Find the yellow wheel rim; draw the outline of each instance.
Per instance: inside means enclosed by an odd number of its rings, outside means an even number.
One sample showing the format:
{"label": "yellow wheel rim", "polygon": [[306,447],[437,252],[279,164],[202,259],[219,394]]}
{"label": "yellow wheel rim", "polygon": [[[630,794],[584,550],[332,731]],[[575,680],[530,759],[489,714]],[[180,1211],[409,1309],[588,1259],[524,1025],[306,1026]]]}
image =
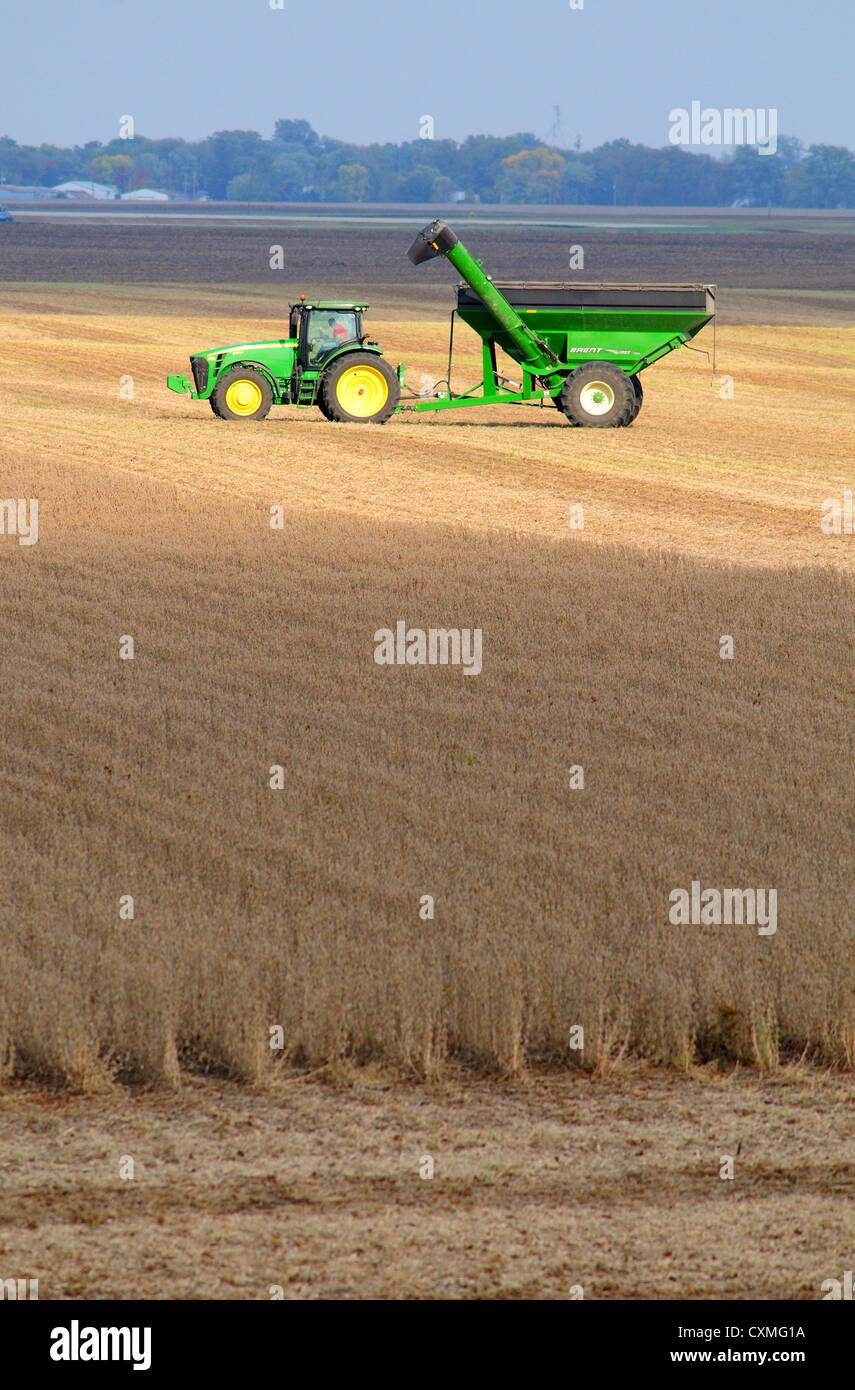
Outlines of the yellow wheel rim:
{"label": "yellow wheel rim", "polygon": [[263,398],[261,388],[255,381],[248,379],[241,379],[230,384],[226,391],[225,399],[227,408],[235,415],[246,416],[254,414],[261,407]]}
{"label": "yellow wheel rim", "polygon": [[351,367],[343,372],[336,386],[336,395],[338,402],[350,415],[361,418],[369,418],[379,412],[387,402],[389,395],[389,389],[385,377],[378,369],[365,365]]}

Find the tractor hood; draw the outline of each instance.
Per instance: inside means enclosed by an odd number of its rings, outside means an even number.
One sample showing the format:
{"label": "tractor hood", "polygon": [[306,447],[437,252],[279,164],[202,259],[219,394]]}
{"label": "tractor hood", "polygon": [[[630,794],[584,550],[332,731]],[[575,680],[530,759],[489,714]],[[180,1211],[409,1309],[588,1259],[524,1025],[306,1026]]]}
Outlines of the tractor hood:
{"label": "tractor hood", "polygon": [[220,356],[238,354],[249,352],[255,353],[266,350],[278,350],[285,346],[291,346],[296,344],[296,340],[288,338],[249,342],[202,350],[191,355],[212,360]]}

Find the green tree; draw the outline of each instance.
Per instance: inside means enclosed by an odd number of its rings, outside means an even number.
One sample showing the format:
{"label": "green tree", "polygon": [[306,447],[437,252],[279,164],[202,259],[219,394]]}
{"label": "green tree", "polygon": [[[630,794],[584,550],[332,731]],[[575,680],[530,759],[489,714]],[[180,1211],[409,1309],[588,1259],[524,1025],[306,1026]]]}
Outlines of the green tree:
{"label": "green tree", "polygon": [[590,192],[593,184],[594,174],[589,162],[583,157],[576,154],[567,155],[561,180],[560,201],[572,204],[583,204],[590,201]]}
{"label": "green tree", "polygon": [[218,132],[200,144],[200,170],[208,192],[215,198],[227,196],[227,184],[237,175],[252,172],[255,161],[263,153],[265,145],[259,133],[254,131],[234,130]]}
{"label": "green tree", "polygon": [[273,163],[273,174],[279,193],[279,197],[285,201],[300,201],[303,197],[303,190],[314,182],[314,162],[306,152],[294,146],[286,146],[281,153],[274,156]]}
{"label": "green tree", "polygon": [[335,181],[330,187],[330,194],[334,200],[346,202],[363,202],[367,200],[370,184],[370,177],[368,169],[362,163],[340,164]]}
{"label": "green tree", "polygon": [[321,143],[320,138],[307,120],[280,119],[276,121],[274,129],[274,142],[290,146],[296,146],[311,154],[316,154],[320,152]]}
{"label": "green tree", "polygon": [[809,206],[828,208],[852,207],[855,203],[855,157],[847,148],[824,145],[812,145],[801,167],[809,180],[813,191],[813,200]]}
{"label": "green tree", "polygon": [[263,172],[248,172],[234,176],[229,180],[226,190],[226,197],[228,201],[255,202],[273,202],[278,201],[278,193],[273,179],[267,174]]}
{"label": "green tree", "polygon": [[746,199],[751,206],[765,206],[779,203],[782,195],[783,170],[777,156],[762,155],[752,146],[737,146],[729,162],[729,171],[732,190],[736,198]]}

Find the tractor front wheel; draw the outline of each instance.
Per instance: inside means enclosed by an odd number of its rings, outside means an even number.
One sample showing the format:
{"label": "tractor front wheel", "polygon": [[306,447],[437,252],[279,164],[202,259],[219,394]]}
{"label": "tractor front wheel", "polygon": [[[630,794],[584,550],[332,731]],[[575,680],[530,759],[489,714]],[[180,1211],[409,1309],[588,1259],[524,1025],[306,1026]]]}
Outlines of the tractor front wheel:
{"label": "tractor front wheel", "polygon": [[383,358],[374,353],[353,351],[334,361],[324,374],[318,395],[318,403],[323,413],[332,421],[381,424],[386,422],[395,411],[399,400],[400,389],[397,375]]}
{"label": "tractor front wheel", "polygon": [[630,424],[637,413],[638,398],[632,382],[624,371],[609,364],[589,363],[574,370],[566,379],[560,395],[561,408],[572,425],[599,428],[614,428]]}
{"label": "tractor front wheel", "polygon": [[210,399],[213,412],[221,419],[232,421],[259,421],[265,419],[273,403],[273,393],[267,377],[257,369],[250,367],[236,367],[223,375],[217,383]]}

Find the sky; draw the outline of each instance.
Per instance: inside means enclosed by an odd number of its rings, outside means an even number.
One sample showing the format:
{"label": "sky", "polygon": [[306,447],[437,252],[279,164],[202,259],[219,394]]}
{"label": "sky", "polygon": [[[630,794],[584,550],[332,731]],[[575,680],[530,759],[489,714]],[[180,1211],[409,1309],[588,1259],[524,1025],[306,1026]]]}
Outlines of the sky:
{"label": "sky", "polygon": [[131,115],[137,135],[197,139],[221,129],[254,129],[269,138],[277,118],[306,118],[318,132],[360,144],[415,139],[423,116],[431,116],[436,139],[529,131],[560,146],[589,148],[619,136],[656,147],[668,144],[671,109],[738,107],[778,111],[778,130],[806,142],[855,146],[851,67],[855,53],[855,0],[580,0],[488,0],[163,0],[0,0],[0,132],[23,144],[72,145],[118,137],[121,117]]}

